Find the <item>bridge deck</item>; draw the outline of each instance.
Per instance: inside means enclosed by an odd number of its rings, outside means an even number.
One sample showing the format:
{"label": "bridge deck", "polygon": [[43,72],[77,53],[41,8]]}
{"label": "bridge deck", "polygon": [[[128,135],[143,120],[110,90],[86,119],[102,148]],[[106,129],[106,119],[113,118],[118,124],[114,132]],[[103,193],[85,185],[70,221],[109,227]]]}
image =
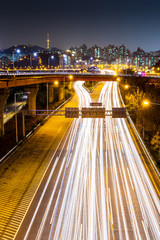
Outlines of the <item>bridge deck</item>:
{"label": "bridge deck", "polygon": [[[30,72],[32,73],[24,72],[19,72],[17,73],[4,73],[0,75],[0,88],[8,88],[20,86],[25,86],[29,85],[53,82],[57,80],[57,81],[61,82],[65,81],[116,81],[117,77],[134,78],[140,78],[140,76],[135,76],[127,74],[121,74],[117,76],[109,74],[96,74],[90,73],[64,72],[65,73],[59,72]],[[160,76],[145,76],[141,78],[160,80]],[[72,80],[68,77],[72,74],[73,78]]]}
{"label": "bridge deck", "polygon": [[[69,77],[69,74],[66,73],[62,74],[63,73],[57,74],[53,73],[51,74],[47,74],[41,73],[43,74],[36,74],[38,75],[33,74],[19,75],[6,75],[0,76],[0,88],[8,88],[13,87],[30,85],[37,84],[53,82],[57,80],[57,81],[62,82],[65,80],[66,81],[71,81]],[[91,74],[79,74],[75,73],[73,76],[72,82],[73,81],[78,81],[76,80],[83,81],[115,81],[116,79],[116,77],[112,75]]]}

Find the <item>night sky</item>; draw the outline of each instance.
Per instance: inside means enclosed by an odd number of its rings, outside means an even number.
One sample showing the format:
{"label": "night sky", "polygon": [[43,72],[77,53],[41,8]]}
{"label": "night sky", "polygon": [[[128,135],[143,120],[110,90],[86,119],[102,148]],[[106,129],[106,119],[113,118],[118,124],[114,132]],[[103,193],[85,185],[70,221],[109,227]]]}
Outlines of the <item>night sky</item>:
{"label": "night sky", "polygon": [[0,14],[0,48],[6,48],[16,44],[28,44],[46,47],[46,36],[48,31],[50,35],[50,45],[62,49],[67,49],[72,46],[79,46],[84,43],[90,46],[96,44],[102,47],[107,46],[109,43],[117,45],[125,44],[131,51],[135,51],[137,47],[140,47],[146,51],[156,50],[160,50],[160,0],[137,0],[133,1],[129,0],[101,0],[97,1],[93,0],[83,0],[79,1],[73,0],[65,1],[43,0],[18,0],[12,1],[3,0],[0,5],[1,9]]}

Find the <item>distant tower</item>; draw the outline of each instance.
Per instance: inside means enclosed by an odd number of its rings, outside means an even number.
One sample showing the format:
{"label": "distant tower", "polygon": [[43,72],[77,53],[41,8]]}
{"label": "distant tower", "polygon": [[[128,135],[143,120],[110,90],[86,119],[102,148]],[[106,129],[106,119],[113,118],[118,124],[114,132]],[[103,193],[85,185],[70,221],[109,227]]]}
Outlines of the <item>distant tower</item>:
{"label": "distant tower", "polygon": [[47,33],[47,50],[49,50],[50,46],[49,33]]}

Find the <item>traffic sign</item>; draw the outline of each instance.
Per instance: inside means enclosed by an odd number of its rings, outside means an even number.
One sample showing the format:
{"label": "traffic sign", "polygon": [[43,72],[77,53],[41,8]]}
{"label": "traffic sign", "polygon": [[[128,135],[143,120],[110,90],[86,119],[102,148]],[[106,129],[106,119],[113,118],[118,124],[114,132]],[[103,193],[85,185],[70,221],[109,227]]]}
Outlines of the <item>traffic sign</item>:
{"label": "traffic sign", "polygon": [[100,102],[92,102],[91,101],[90,106],[102,106],[102,103]]}
{"label": "traffic sign", "polygon": [[81,113],[82,111],[82,118],[105,118],[105,108],[99,108],[95,107],[91,108],[83,107]]}
{"label": "traffic sign", "polygon": [[79,118],[79,108],[65,108],[65,118]]}
{"label": "traffic sign", "polygon": [[126,118],[127,117],[126,112],[126,108],[125,107],[121,107],[117,108],[113,107],[112,110],[112,118]]}

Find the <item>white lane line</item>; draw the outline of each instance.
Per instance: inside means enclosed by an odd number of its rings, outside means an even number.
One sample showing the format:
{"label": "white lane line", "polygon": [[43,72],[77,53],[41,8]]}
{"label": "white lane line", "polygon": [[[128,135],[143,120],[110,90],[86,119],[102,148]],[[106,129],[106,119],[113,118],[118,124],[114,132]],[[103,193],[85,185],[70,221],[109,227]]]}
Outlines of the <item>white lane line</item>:
{"label": "white lane line", "polygon": [[127,166],[127,170],[129,177],[132,189],[134,190],[133,184],[130,174],[128,167]]}

